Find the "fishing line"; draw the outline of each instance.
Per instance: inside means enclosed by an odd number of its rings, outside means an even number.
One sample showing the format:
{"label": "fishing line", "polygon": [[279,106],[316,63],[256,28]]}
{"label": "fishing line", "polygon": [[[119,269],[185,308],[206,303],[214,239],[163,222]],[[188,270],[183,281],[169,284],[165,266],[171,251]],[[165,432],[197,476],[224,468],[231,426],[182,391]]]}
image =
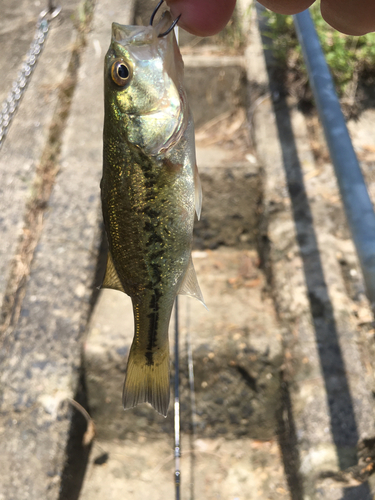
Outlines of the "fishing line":
{"label": "fishing line", "polygon": [[[179,388],[179,316],[178,295],[175,301],[175,336],[174,353],[175,361],[174,396],[175,394],[174,405],[174,446],[175,468],[175,494],[176,500],[180,500],[181,476],[180,464],[181,450],[180,440],[181,436],[181,422]],[[195,458],[194,445],[196,433],[196,405],[194,383],[194,370],[192,348],[190,330],[190,301],[186,300],[186,345],[188,365],[188,376],[190,393],[191,413],[191,431],[190,446],[191,454],[190,477],[190,499],[194,500],[194,470]]]}
{"label": "fishing line", "polygon": [[191,414],[191,423],[190,446],[191,451],[190,474],[190,500],[194,500],[194,477],[195,455],[195,450],[194,446],[196,435],[196,405],[194,383],[194,371],[192,347],[191,341],[190,326],[190,302],[188,299],[186,302],[187,305],[186,310],[186,346],[188,362],[188,375],[190,392]]}
{"label": "fishing line", "polygon": [[180,440],[180,412],[179,389],[179,339],[178,296],[176,296],[175,303],[175,343],[174,347],[175,365],[174,394],[174,446],[175,468],[175,494],[176,500],[180,500],[180,489],[181,481],[180,460],[181,455]]}
{"label": "fishing line", "polygon": [[[181,13],[172,23],[170,27],[165,31],[162,33],[158,33],[158,38],[161,38],[165,36],[171,32],[176,26],[181,16]],[[149,25],[152,26],[155,16],[157,12],[163,3],[164,0],[160,0],[153,12],[150,19]],[[175,29],[175,33],[178,44],[178,34]]]}
{"label": "fishing line", "polygon": [[[180,411],[179,388],[179,339],[178,296],[177,294],[175,301],[175,376],[174,387],[175,391],[174,396],[175,396],[174,403],[174,446],[175,468],[175,496],[176,500],[180,500],[181,475],[180,464],[181,451],[180,442]],[[174,26],[174,31],[177,43],[179,46],[179,30],[177,26]]]}

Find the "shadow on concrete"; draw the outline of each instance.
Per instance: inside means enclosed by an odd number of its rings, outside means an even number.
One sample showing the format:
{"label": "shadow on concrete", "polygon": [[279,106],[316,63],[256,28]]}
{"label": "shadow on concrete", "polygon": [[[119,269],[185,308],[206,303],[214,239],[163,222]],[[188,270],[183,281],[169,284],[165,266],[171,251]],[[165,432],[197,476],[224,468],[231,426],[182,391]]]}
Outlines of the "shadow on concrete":
{"label": "shadow on concrete", "polygon": [[[70,433],[66,451],[66,459],[61,481],[61,486],[59,500],[78,500],[83,483],[91,449],[91,445],[83,446],[83,437],[87,428],[87,421],[81,413],[76,409],[72,408],[73,414],[71,421]],[[74,400],[87,410],[87,395],[84,374],[82,373],[80,377],[78,388]]]}
{"label": "shadow on concrete", "polygon": [[90,318],[93,311],[99,296],[102,284],[104,280],[107,262],[108,248],[108,243],[103,224],[101,224],[101,229],[100,242],[95,272],[92,285],[92,294],[90,300],[90,305],[89,316]]}
{"label": "shadow on concrete", "polygon": [[[82,444],[84,435],[87,429],[87,421],[81,413],[76,409],[72,408],[73,414],[69,434],[69,438],[66,450],[66,457],[64,470],[62,476],[59,500],[78,500],[81,492],[90,454],[91,445],[85,446]],[[104,227],[102,227],[100,243],[97,262],[92,287],[92,294],[90,300],[89,318],[90,318],[99,296],[101,285],[103,281],[106,267],[108,247],[107,239],[105,234]],[[81,363],[81,372],[77,391],[74,400],[88,411],[88,402],[84,368],[84,362]],[[100,459],[104,460],[104,454],[94,463],[101,464]]]}
{"label": "shadow on concrete", "polygon": [[280,407],[276,413],[277,429],[277,435],[282,457],[285,474],[291,496],[291,500],[303,500],[303,487],[301,478],[299,473],[300,461],[297,445],[297,441],[295,425],[293,417],[292,407],[289,389],[287,382],[281,382],[280,388],[281,390],[281,403]]}
{"label": "shadow on concrete", "polygon": [[[333,308],[330,300],[322,266],[312,214],[306,191],[292,127],[290,114],[286,99],[286,93],[279,79],[275,77],[275,67],[272,52],[266,48],[265,57],[273,105],[282,153],[287,185],[291,201],[296,233],[302,260],[320,363],[326,390],[332,436],[336,449],[340,470],[357,464],[356,449],[359,438],[353,406],[333,312]],[[290,447],[294,448],[294,460],[288,464],[290,478],[298,483],[290,484],[293,500],[302,500],[304,494],[300,488],[298,467],[299,461],[295,432],[292,424],[289,434],[289,457]],[[368,482],[357,487],[345,488],[342,500],[365,500],[371,498]],[[257,5],[258,19],[264,47],[272,46],[272,40],[266,36],[266,20],[262,12],[262,8]],[[283,454],[288,450],[281,440],[280,446]],[[290,412],[289,421],[293,424],[293,415]],[[284,465],[288,460],[288,455],[284,457]]]}

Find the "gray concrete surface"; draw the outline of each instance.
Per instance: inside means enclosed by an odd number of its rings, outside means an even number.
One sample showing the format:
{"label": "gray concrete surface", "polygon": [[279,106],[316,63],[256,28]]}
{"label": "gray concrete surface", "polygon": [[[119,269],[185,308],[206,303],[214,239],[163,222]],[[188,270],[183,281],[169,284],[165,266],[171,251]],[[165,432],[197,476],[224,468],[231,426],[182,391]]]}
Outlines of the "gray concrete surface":
{"label": "gray concrete surface", "polygon": [[[64,11],[52,24],[42,56],[34,72],[29,86],[11,126],[0,154],[0,230],[2,234],[0,241],[0,302],[2,302],[8,283],[11,267],[22,232],[26,207],[32,196],[36,172],[47,144],[51,125],[58,101],[59,88],[66,78],[68,65],[71,58],[72,46],[76,37],[72,16],[78,5],[78,0],[64,1]],[[14,2],[1,1],[0,37],[1,52],[0,57],[1,78],[0,83],[0,106],[6,97],[22,63],[34,34],[37,17],[44,6],[24,2],[18,3],[16,10],[13,3]]]}
{"label": "gray concrete surface", "polygon": [[[279,407],[279,389],[280,343],[274,343],[277,332],[272,301],[263,299],[262,292],[264,279],[257,265],[256,252],[231,249],[220,249],[213,251],[194,251],[195,265],[209,312],[197,301],[184,297],[180,297],[181,373],[182,462],[181,466],[182,498],[190,498],[192,483],[196,498],[268,498],[272,499],[289,498],[279,450],[275,434],[276,420],[275,408]],[[172,403],[166,420],[146,404],[124,413],[121,404],[121,390],[124,378],[125,356],[132,339],[133,321],[130,299],[118,292],[103,290],[93,314],[85,346],[85,358],[88,396],[91,413],[96,425],[97,433],[80,499],[99,498],[106,491],[113,500],[120,499],[124,494],[128,499],[173,497],[173,416]],[[195,367],[196,431],[193,439],[189,436],[191,417],[190,412],[186,355],[186,335],[190,332]],[[253,385],[243,375],[249,372]],[[173,321],[169,333],[173,340]],[[105,463],[99,464],[102,456],[106,456]]]}
{"label": "gray concrete surface", "polygon": [[[354,301],[348,295],[340,261],[350,260],[354,275],[359,276],[358,263],[353,261],[353,250],[345,222],[332,167],[329,163],[317,164],[312,153],[304,117],[292,103],[285,100],[283,92],[276,80],[271,80],[271,96],[259,101],[252,117],[254,136],[259,157],[264,167],[264,207],[269,265],[272,276],[272,290],[280,320],[288,328],[284,336],[286,363],[284,376],[290,387],[292,418],[298,455],[295,465],[296,477],[301,477],[304,498],[350,499],[374,498],[369,484],[346,488],[341,484],[319,478],[322,473],[355,465],[358,441],[374,436],[373,375],[365,368],[371,365],[357,313],[358,308],[371,321],[369,306],[362,292]],[[273,73],[271,55],[266,52],[266,61],[259,56],[261,43],[257,28],[254,24],[251,44],[246,52],[249,83],[259,89],[261,84],[254,75],[263,74],[263,81]]]}
{"label": "gray concrete surface", "polygon": [[[283,500],[289,497],[282,471],[279,465],[280,460],[278,447],[276,441],[255,441],[246,439],[228,440],[221,438],[214,440],[199,439],[195,441],[195,454],[193,459],[189,439],[185,435],[182,440],[183,454],[181,463],[182,475],[182,488],[181,499],[202,498],[209,500],[218,499],[242,499],[255,500],[261,498]],[[90,461],[85,485],[80,498],[86,500],[97,498],[124,498],[139,499],[152,498],[156,500],[174,498],[173,471],[174,465],[171,442],[166,440],[149,441],[145,436],[140,436],[138,440],[113,441],[109,448],[101,442],[92,457],[99,458],[104,450],[110,450],[110,459],[103,465],[95,464],[94,460]],[[192,460],[194,473],[193,480],[191,474]]]}
{"label": "gray concrete surface", "polygon": [[[270,439],[274,437],[275,417],[271,409],[278,405],[278,368],[280,364],[280,344],[276,343],[277,330],[272,302],[262,297],[263,277],[257,265],[256,253],[249,250],[220,249],[213,251],[194,251],[195,265],[209,311],[198,302],[184,297],[180,299],[182,377],[187,391],[186,351],[185,347],[187,327],[190,331],[192,346],[196,362],[196,393],[198,414],[197,421],[199,437],[212,437],[223,435],[227,437],[249,436],[259,439]],[[123,383],[126,353],[133,337],[133,318],[130,300],[125,296],[107,289],[101,293],[89,326],[89,334],[85,344],[85,358],[87,378],[87,387],[92,415],[96,423],[99,435],[104,439],[136,436],[139,431],[155,437],[161,432],[173,432],[173,415],[171,410],[167,419],[162,418],[147,406],[143,405],[134,410],[124,413],[120,405],[121,388]],[[189,430],[190,420],[188,400],[188,394],[184,395],[182,426],[184,430]],[[245,370],[249,370],[254,384],[252,389],[238,370],[237,363]],[[237,409],[231,415],[231,406]],[[173,339],[173,323],[170,332]]]}
{"label": "gray concrete surface", "polygon": [[[293,101],[284,101],[278,87],[269,78],[254,16],[246,56],[231,57],[231,69],[223,72],[228,61],[205,43],[202,53],[187,36],[185,50],[193,107],[205,101],[207,119],[220,112],[218,122],[199,129],[198,157],[205,193],[202,223],[197,228],[195,263],[210,312],[191,299],[181,299],[182,366],[181,370],[183,498],[232,499],[365,500],[374,498],[374,482],[360,484],[349,471],[357,470],[356,446],[375,436],[373,403],[375,358],[373,322],[352,243],[345,222],[331,166],[312,154],[314,140],[324,152],[319,126],[301,115]],[[54,190],[44,213],[42,234],[37,243],[17,326],[1,339],[0,362],[0,500],[130,498],[173,497],[172,413],[165,420],[145,405],[124,414],[120,403],[127,351],[132,337],[133,321],[127,297],[115,291],[103,291],[90,318],[100,239],[99,183],[101,166],[102,89],[102,62],[109,42],[111,22],[129,23],[133,19],[133,2],[98,0],[79,64],[78,81],[63,135]],[[51,127],[77,36],[72,19],[78,2],[65,2],[61,19],[52,25],[47,44],[0,155],[1,216],[0,221],[0,299],[8,289],[10,264],[14,260],[37,173],[37,168],[51,140]],[[2,0],[0,26],[0,97],[4,95],[34,32],[35,17],[43,6],[24,2],[16,11],[10,1]],[[375,184],[373,170],[375,145],[372,131],[373,113],[368,109],[356,124],[348,124],[373,197]],[[91,450],[81,448],[82,431],[78,430],[68,400],[79,393],[79,376],[85,373],[88,404],[98,430]],[[196,434],[191,437],[185,339],[190,331],[196,372]],[[248,118],[257,153],[246,142],[246,123],[236,109],[244,100],[243,87],[245,68],[249,82]],[[217,79],[216,93],[204,91],[202,71],[212,59],[211,78]],[[243,0],[240,7],[247,13],[248,2]],[[86,329],[84,349],[82,364],[82,336]],[[192,83],[200,82],[199,96]],[[250,17],[242,16],[248,30]],[[200,114],[198,122],[203,125],[205,113]]]}
{"label": "gray concrete surface", "polygon": [[[0,426],[1,431],[0,452],[1,458],[0,499],[59,499],[72,413],[66,398],[75,397],[79,377],[81,350],[80,338],[87,321],[93,291],[100,234],[99,184],[101,169],[101,143],[103,108],[102,99],[92,99],[93,95],[102,95],[102,56],[108,45],[111,13],[105,6],[99,5],[96,11],[93,29],[79,69],[79,79],[62,143],[59,171],[45,216],[43,232],[35,252],[28,284],[17,327],[3,339],[1,350],[1,403]],[[2,196],[2,208],[9,230],[3,230],[2,242],[8,260],[13,257],[15,239],[22,220],[33,171],[26,180],[16,173],[26,167],[20,156],[33,154],[31,162],[34,166],[39,162],[47,140],[47,133],[54,105],[45,105],[42,95],[44,86],[48,84],[55,88],[63,77],[74,42],[74,33],[68,5],[63,17],[70,29],[64,28],[64,23],[54,27],[32,81],[6,142],[2,156],[1,173],[10,178],[7,196]],[[96,75],[90,81],[91,94],[87,92],[87,73]],[[44,132],[33,126],[35,120],[41,120]],[[128,16],[131,7],[129,3],[120,9]],[[17,223],[7,211],[13,210]],[[1,273],[3,280],[6,268]]]}

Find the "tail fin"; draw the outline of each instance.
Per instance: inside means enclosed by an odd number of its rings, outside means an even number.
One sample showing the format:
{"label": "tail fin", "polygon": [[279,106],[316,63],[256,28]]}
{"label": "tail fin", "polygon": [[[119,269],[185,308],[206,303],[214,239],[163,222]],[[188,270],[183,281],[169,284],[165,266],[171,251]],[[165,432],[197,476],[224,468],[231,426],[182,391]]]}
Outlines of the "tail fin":
{"label": "tail fin", "polygon": [[123,406],[125,410],[136,406],[140,403],[147,402],[151,404],[155,409],[159,413],[166,417],[170,399],[169,353],[169,346],[167,341],[166,345],[162,347],[154,354],[152,364],[148,361],[144,353],[140,353],[136,347],[132,345],[129,356],[123,392]]}

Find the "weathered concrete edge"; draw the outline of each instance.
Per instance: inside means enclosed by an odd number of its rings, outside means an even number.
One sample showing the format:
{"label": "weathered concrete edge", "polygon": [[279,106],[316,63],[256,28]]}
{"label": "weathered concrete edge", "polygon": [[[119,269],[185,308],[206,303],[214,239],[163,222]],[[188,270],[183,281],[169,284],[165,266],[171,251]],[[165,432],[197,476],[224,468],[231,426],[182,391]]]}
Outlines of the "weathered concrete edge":
{"label": "weathered concrete edge", "polygon": [[65,81],[72,51],[77,36],[77,32],[71,19],[72,13],[79,2],[75,0],[65,2],[60,17],[52,22],[44,48],[25,94],[2,147],[0,157],[0,192],[1,206],[0,229],[2,236],[0,240],[0,303],[2,303],[9,279],[10,265],[15,256],[24,224],[24,219],[27,205],[33,195],[32,190],[36,171],[49,139],[50,129],[58,104],[58,97],[61,84]]}
{"label": "weathered concrete edge", "polygon": [[[303,374],[303,367],[292,366],[292,406],[301,464],[296,464],[296,471],[304,476],[305,494],[315,495],[316,476],[320,471],[337,468],[335,447],[331,439],[322,438],[322,430],[330,429],[324,384],[318,359],[302,262],[299,252],[290,200],[288,194],[280,145],[274,149],[269,147],[271,143],[280,144],[272,104],[269,95],[269,82],[257,23],[254,15],[246,57],[249,82],[261,94],[256,106],[250,108],[251,118],[254,125],[256,148],[265,170],[264,198],[265,218],[268,224],[267,235],[270,241],[268,259],[271,269],[275,301],[281,318],[296,323],[295,332],[285,332],[285,353],[293,358],[308,355],[310,372]],[[320,248],[324,248],[322,259],[324,274],[329,284],[333,284],[335,291],[332,301],[338,326],[341,346],[345,363],[353,372],[348,375],[351,394],[356,394],[355,414],[361,439],[373,434],[373,405],[369,381],[361,363],[361,353],[353,339],[357,337],[348,313],[349,304],[336,256],[337,249],[325,227],[315,224]],[[298,127],[295,139],[301,163],[313,163],[305,125],[301,120],[302,115],[293,109],[292,116],[293,128]],[[323,498],[341,498],[341,488],[336,484],[335,493],[328,487]],[[305,397],[319,399],[320,412],[318,416],[310,407]],[[314,380],[315,389],[306,390],[310,380]],[[314,453],[325,460],[314,463]],[[307,348],[302,347],[304,342],[308,344]],[[320,427],[321,431],[317,431],[316,424]],[[304,333],[298,341],[302,329]],[[285,239],[279,237],[285,233]],[[279,244],[284,241],[285,246]]]}
{"label": "weathered concrete edge", "polygon": [[[99,2],[94,13],[93,28],[89,36],[79,72],[79,79],[63,141],[60,170],[45,218],[43,233],[36,251],[19,322],[13,336],[6,339],[1,355],[1,391],[0,428],[2,432],[0,465],[1,472],[0,500],[40,498],[58,500],[71,419],[71,412],[67,399],[75,396],[81,360],[81,337],[87,323],[100,239],[99,182],[101,173],[102,139],[102,75],[103,59],[110,37],[110,23],[114,16],[113,12]],[[119,17],[129,18],[134,2],[129,2],[125,5],[115,5]],[[87,91],[87,74],[96,76],[90,80],[90,92]]]}

